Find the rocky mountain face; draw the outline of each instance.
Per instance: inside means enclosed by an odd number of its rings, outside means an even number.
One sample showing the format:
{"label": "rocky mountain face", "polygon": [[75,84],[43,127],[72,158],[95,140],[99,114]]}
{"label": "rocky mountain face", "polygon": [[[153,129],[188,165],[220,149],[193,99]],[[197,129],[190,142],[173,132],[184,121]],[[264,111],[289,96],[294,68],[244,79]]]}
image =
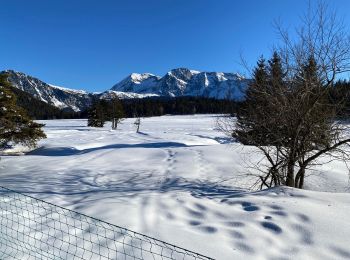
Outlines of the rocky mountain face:
{"label": "rocky mountain face", "polygon": [[232,73],[202,72],[191,70],[184,68],[180,68],[172,70],[162,77],[156,76],[152,74],[136,74],[135,72],[111,88],[112,90],[124,92],[131,92],[147,94],[156,94],[160,96],[174,97],[181,96],[195,96],[210,97],[220,99],[225,99],[242,100],[249,80],[245,79],[237,74]]}
{"label": "rocky mountain face", "polygon": [[90,105],[91,103],[92,94],[90,94],[84,91],[75,90],[62,88],[48,84],[36,78],[30,76],[23,73],[10,70],[4,71],[9,75],[8,79],[12,85],[17,88],[30,94],[37,99],[61,109],[71,109],[75,111],[79,111],[84,109]]}
{"label": "rocky mountain face", "polygon": [[89,93],[85,91],[64,88],[48,84],[38,79],[22,73],[11,70],[3,71],[9,75],[9,80],[15,88],[17,88],[30,94],[37,99],[59,108],[77,111],[81,111],[87,108],[91,103],[93,98],[111,99],[117,97],[124,99],[131,98],[136,98],[155,97],[162,96],[166,97],[195,96],[208,97],[220,99],[230,99],[238,101],[243,99],[245,90],[249,81],[245,79],[237,74],[231,73],[202,72],[181,68],[172,70],[162,77],[147,73],[141,74],[134,73],[129,76],[112,87],[111,89],[101,93]]}
{"label": "rocky mountain face", "polygon": [[123,92],[130,92],[144,94],[159,94],[158,89],[158,83],[160,79],[160,77],[147,73],[141,74],[133,73],[112,87],[111,91],[112,90]]}

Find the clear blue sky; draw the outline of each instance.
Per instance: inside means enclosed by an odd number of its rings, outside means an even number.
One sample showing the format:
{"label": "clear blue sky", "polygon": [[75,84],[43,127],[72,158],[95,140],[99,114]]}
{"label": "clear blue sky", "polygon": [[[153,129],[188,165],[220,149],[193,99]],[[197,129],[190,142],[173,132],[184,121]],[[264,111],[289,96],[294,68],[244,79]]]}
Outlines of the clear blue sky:
{"label": "clear blue sky", "polygon": [[[12,69],[26,73],[39,78],[49,83],[66,87],[91,91],[104,91],[132,72],[149,72],[162,76],[172,68],[183,67],[204,71],[212,71],[239,72],[243,70],[239,64],[241,51],[248,62],[253,64],[261,54],[269,56],[272,45],[278,41],[272,24],[275,18],[281,18],[286,25],[293,27],[298,23],[300,15],[306,10],[307,0],[184,0],[127,0],[121,1],[89,0],[0,0],[0,70]],[[350,12],[350,0],[327,0],[338,12],[343,17]],[[345,17],[345,23],[350,26],[350,19]]]}

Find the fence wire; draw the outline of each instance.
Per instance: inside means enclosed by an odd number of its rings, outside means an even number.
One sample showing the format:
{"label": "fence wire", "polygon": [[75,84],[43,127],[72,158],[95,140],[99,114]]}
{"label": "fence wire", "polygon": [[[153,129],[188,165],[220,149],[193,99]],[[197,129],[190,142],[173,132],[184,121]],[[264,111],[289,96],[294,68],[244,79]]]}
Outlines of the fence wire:
{"label": "fence wire", "polygon": [[0,186],[0,259],[40,259],[65,260],[69,259],[80,260],[93,260],[97,259],[106,260],[114,259],[123,260],[181,260],[205,260],[213,259],[156,239],[88,216],[32,197]]}

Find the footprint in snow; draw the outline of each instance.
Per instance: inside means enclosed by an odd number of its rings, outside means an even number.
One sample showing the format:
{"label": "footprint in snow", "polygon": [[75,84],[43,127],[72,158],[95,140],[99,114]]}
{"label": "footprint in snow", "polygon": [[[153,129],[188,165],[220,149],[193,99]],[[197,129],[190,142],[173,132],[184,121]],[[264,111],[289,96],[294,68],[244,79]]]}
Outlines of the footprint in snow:
{"label": "footprint in snow", "polygon": [[262,226],[263,227],[267,230],[273,233],[278,234],[282,233],[282,229],[277,225],[271,222],[264,221],[260,223]]}

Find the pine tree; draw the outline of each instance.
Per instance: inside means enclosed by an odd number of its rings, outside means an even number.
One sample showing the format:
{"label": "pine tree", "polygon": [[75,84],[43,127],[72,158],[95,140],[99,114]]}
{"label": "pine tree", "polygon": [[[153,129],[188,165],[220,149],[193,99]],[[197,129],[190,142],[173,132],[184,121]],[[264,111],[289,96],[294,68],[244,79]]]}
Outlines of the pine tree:
{"label": "pine tree", "polygon": [[284,79],[284,72],[282,66],[281,59],[276,51],[275,53],[274,51],[272,58],[268,61],[269,67],[268,66],[269,73],[269,77],[271,85],[271,86],[275,87],[280,88],[284,86],[283,77]]}
{"label": "pine tree", "polygon": [[[286,129],[285,124],[280,123],[285,121],[286,117],[286,110],[289,105],[288,92],[288,88],[284,78],[284,73],[279,55],[275,52],[272,58],[268,61],[267,66],[264,59],[260,58],[253,72],[253,79],[246,92],[246,98],[242,107],[237,114],[237,129],[232,135],[237,138],[237,140],[245,144],[258,145],[275,145],[276,136],[284,136]],[[282,142],[279,138],[277,142]]]}
{"label": "pine tree", "polygon": [[325,86],[319,75],[319,69],[314,57],[311,56],[286,79],[279,56],[275,53],[266,66],[263,60],[259,61],[254,73],[253,81],[248,87],[246,99],[242,109],[237,112],[237,125],[232,134],[239,142],[256,146],[265,157],[267,164],[257,164],[257,169],[262,173],[258,176],[262,187],[268,187],[282,185],[303,188],[306,169],[316,164],[318,159],[325,155],[331,156],[331,152],[337,153],[333,158],[350,158],[345,150],[337,149],[342,145],[350,143],[350,139],[344,133],[343,125],[336,122],[337,110],[343,108],[343,104],[333,104],[330,97],[333,86]]}
{"label": "pine tree", "polygon": [[0,149],[3,149],[11,145],[20,144],[30,147],[35,147],[38,140],[45,138],[47,137],[41,128],[45,125],[34,122],[30,119],[24,110],[16,105],[16,98],[14,94],[10,91],[11,86],[7,79],[8,75],[2,73],[0,76]]}
{"label": "pine tree", "polygon": [[105,107],[101,100],[94,100],[91,106],[88,110],[88,126],[93,127],[103,127],[105,123],[106,119]]}
{"label": "pine tree", "polygon": [[269,93],[268,91],[269,85],[268,83],[269,77],[265,59],[262,56],[257,63],[257,65],[253,72],[253,80],[249,85],[246,91],[246,96],[245,101],[242,105],[241,109],[237,112],[237,129],[233,132],[232,136],[244,144],[255,144],[265,142],[266,138],[266,133],[264,132],[262,127],[259,127],[266,117],[265,113],[265,109],[257,109],[266,107],[269,101],[268,98]]}

